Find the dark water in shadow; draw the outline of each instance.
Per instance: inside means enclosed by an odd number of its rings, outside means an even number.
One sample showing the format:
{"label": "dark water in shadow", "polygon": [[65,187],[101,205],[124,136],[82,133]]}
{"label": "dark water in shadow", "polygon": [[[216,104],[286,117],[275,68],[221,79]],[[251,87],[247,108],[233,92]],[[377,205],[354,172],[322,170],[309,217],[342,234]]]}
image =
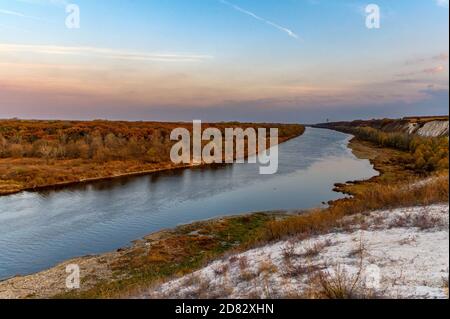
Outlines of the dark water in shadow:
{"label": "dark water in shadow", "polygon": [[332,191],[334,183],[369,178],[377,174],[368,161],[356,159],[347,147],[349,135],[327,130],[308,128],[304,135],[281,145],[279,149],[279,172],[274,175],[259,175],[257,166],[253,164],[237,164],[229,166],[175,171],[95,183],[39,193],[24,193],[0,198],[0,279],[20,274],[27,274],[43,270],[72,257],[111,251],[127,245],[132,241],[158,230],[197,220],[201,220],[219,216],[259,211],[305,209],[319,206],[324,202],[344,196]]}

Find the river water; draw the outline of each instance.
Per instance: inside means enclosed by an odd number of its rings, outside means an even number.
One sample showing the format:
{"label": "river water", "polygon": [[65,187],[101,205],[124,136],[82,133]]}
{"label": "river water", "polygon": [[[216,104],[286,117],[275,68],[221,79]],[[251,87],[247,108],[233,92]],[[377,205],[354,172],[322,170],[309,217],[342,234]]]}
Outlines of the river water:
{"label": "river water", "polygon": [[130,244],[132,240],[138,239],[152,232],[191,222],[215,217],[261,211],[306,209],[319,206],[328,201],[345,196],[332,191],[334,183],[369,178],[378,174],[367,160],[357,159],[347,147],[350,135],[323,129],[307,128],[304,135],[279,146],[279,172],[274,175],[259,175],[256,164],[238,164],[220,167],[190,169],[159,173],[146,176],[122,178],[43,192],[26,192],[0,198],[0,279],[37,272],[53,266],[69,258],[111,251]]}

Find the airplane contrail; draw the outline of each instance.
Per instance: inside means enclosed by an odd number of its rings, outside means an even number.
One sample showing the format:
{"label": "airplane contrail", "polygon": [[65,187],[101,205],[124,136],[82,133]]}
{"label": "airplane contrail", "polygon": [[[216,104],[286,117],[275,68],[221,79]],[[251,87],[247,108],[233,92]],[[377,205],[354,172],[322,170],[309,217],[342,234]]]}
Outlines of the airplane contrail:
{"label": "airplane contrail", "polygon": [[271,21],[261,17],[255,14],[236,5],[225,0],[220,0],[220,2],[224,4],[229,6],[235,10],[250,16],[275,28],[283,32],[287,33],[290,37],[300,40],[300,38],[296,33],[289,29]]}

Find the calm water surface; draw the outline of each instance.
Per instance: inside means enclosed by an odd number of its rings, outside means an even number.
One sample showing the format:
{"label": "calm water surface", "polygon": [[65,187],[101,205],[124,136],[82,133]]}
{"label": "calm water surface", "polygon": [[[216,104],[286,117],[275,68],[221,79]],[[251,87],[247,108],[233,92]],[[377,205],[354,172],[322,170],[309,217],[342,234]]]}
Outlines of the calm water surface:
{"label": "calm water surface", "polygon": [[351,136],[333,131],[308,128],[304,135],[281,145],[279,149],[279,172],[270,176],[259,175],[257,166],[253,164],[238,164],[216,168],[208,168],[185,170],[100,182],[58,190],[35,193],[28,192],[0,198],[0,279],[37,272],[55,265],[60,262],[73,257],[110,251],[127,245],[132,241],[155,231],[185,223],[220,216],[259,211],[305,209],[319,206],[326,201],[339,198],[344,195],[332,191],[334,183],[369,178],[377,174],[368,161],[357,159],[346,146]]}

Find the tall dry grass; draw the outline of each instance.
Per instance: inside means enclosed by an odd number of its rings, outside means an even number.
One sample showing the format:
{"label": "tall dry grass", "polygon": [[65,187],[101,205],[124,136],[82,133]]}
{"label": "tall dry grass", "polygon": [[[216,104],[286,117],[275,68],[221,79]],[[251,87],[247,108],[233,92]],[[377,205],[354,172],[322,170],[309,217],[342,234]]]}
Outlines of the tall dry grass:
{"label": "tall dry grass", "polygon": [[340,226],[342,218],[349,215],[368,212],[383,209],[389,209],[401,207],[423,205],[429,205],[435,203],[449,202],[449,180],[448,173],[441,173],[425,181],[410,181],[393,185],[385,185],[379,184],[369,188],[364,192],[355,197],[340,200],[333,202],[329,208],[320,210],[318,209],[302,215],[293,216],[283,220],[278,220],[268,223],[267,230],[257,239],[261,241],[270,241],[282,239],[291,236],[308,237],[312,235],[319,234],[329,231],[334,228]]}

